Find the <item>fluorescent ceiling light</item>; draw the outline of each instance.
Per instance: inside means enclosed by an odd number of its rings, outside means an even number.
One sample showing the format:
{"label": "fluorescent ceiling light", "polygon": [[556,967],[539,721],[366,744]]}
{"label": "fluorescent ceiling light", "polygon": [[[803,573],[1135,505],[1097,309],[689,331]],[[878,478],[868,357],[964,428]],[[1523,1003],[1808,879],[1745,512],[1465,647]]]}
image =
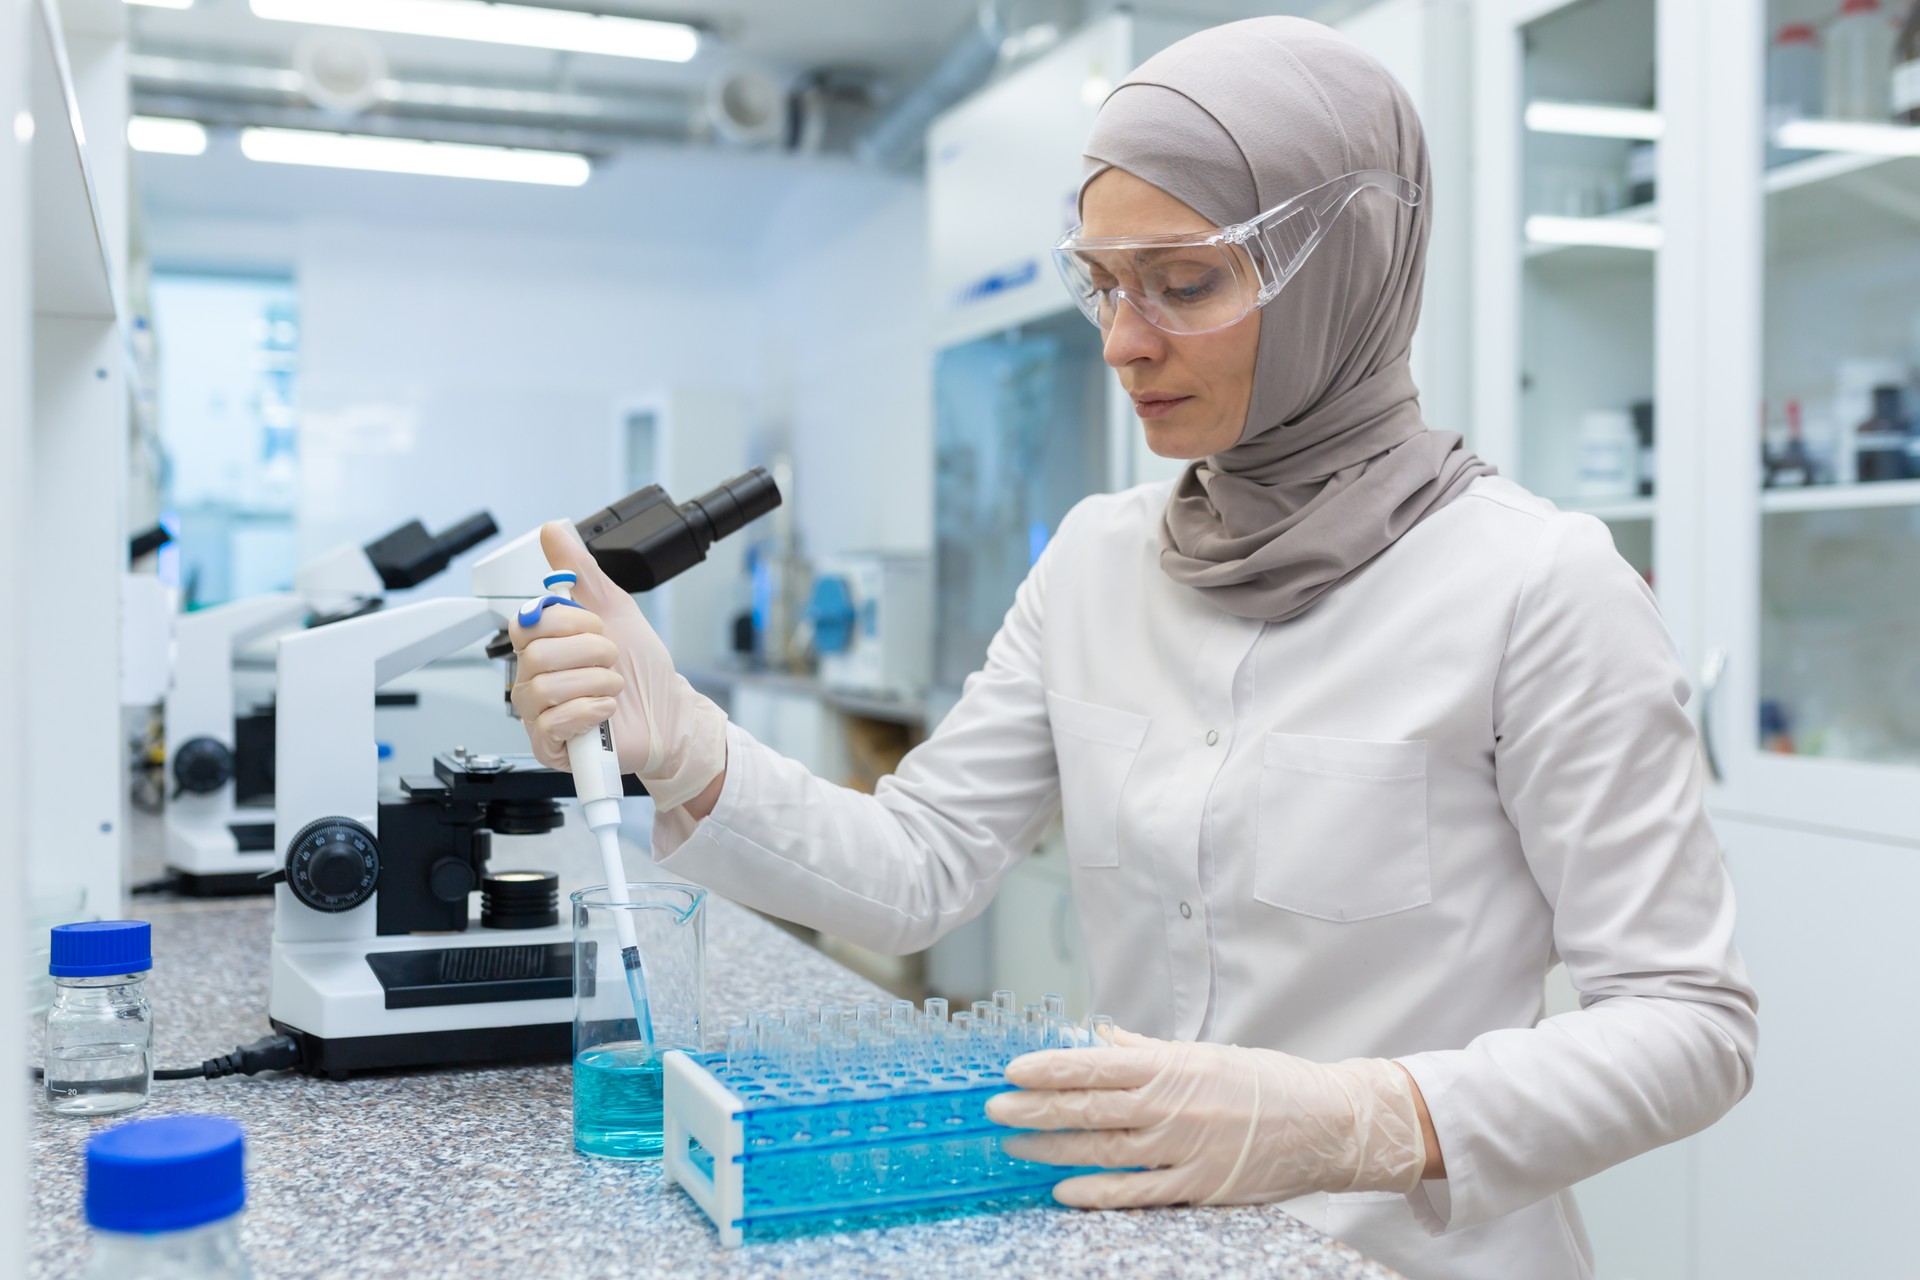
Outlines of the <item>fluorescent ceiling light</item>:
{"label": "fluorescent ceiling light", "polygon": [[1523,116],[1528,130],[1543,133],[1656,141],[1663,133],[1663,120],[1657,111],[1606,105],[1573,103],[1536,100],[1527,105]]}
{"label": "fluorescent ceiling light", "polygon": [[171,9],[186,9],[192,7],[194,0],[125,0],[126,4]]}
{"label": "fluorescent ceiling light", "polygon": [[689,61],[698,49],[699,30],[682,23],[474,0],[251,0],[251,11],[260,18],[386,32],[677,62]]}
{"label": "fluorescent ceiling light", "polygon": [[184,119],[136,116],[129,119],[127,126],[127,142],[135,151],[150,153],[197,156],[205,151],[207,143],[206,130],[199,122]]}
{"label": "fluorescent ceiling light", "polygon": [[587,181],[592,167],[584,156],[570,153],[275,128],[248,128],[241,132],[241,151],[250,159],[265,162],[578,187]]}
{"label": "fluorescent ceiling light", "polygon": [[1525,234],[1528,241],[1539,244],[1606,247],[1657,251],[1663,242],[1663,227],[1653,223],[1612,219],[1533,215],[1526,219]]}
{"label": "fluorescent ceiling light", "polygon": [[1920,128],[1864,121],[1822,120],[1797,120],[1781,125],[1775,132],[1775,140],[1782,149],[1831,151],[1893,156],[1920,156]]}

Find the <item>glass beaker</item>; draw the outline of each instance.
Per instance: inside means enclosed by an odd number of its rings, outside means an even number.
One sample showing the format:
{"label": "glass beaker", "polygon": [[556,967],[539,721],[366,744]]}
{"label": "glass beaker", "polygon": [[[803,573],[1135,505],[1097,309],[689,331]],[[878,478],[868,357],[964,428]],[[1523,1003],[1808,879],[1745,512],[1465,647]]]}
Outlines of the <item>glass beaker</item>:
{"label": "glass beaker", "polygon": [[[605,886],[572,893],[574,941],[574,1136],[576,1150],[589,1155],[629,1159],[658,1157],[662,1149],[662,1054],[669,1049],[701,1052],[704,991],[704,889],[678,883],[632,883],[627,886],[629,903],[614,904]],[[631,945],[639,963],[631,967],[623,955]]]}

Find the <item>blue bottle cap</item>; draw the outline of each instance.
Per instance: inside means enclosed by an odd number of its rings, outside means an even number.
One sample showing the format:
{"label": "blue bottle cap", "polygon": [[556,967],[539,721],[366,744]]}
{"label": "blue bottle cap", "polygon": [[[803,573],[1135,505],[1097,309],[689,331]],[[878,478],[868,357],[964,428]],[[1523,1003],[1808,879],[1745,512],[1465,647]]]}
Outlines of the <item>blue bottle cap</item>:
{"label": "blue bottle cap", "polygon": [[125,920],[76,923],[57,926],[51,930],[49,974],[54,977],[99,977],[148,971],[152,968],[150,926],[148,922]]}
{"label": "blue bottle cap", "polygon": [[576,574],[571,571],[557,571],[547,576],[542,582],[545,587],[550,588],[560,583],[577,583],[578,579]]}
{"label": "blue bottle cap", "polygon": [[181,1230],[214,1222],[239,1212],[245,1204],[244,1132],[235,1122],[215,1116],[179,1116],[133,1121],[98,1133],[87,1143],[85,1209],[88,1224],[100,1229],[130,1233],[152,1233]]}

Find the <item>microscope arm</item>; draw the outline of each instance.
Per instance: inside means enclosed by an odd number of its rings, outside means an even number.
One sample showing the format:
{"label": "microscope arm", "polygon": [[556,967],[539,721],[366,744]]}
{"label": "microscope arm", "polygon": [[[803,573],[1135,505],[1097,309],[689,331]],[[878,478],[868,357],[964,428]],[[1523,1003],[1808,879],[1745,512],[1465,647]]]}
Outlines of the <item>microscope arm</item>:
{"label": "microscope arm", "polygon": [[[378,837],[378,765],[375,751],[374,692],[382,685],[496,631],[503,625],[503,605],[473,598],[432,599],[283,637],[279,644],[275,837],[281,856],[304,826],[321,818],[350,818]],[[275,932],[282,942],[375,937],[377,896],[347,911],[327,915],[300,906],[284,884],[276,886]]]}
{"label": "microscope arm", "polygon": [[193,738],[206,737],[231,747],[234,736],[233,666],[236,653],[246,644],[273,631],[294,626],[307,614],[307,604],[298,594],[279,593],[236,601],[183,615],[177,619],[173,679],[164,710],[167,757],[172,758],[178,747]]}

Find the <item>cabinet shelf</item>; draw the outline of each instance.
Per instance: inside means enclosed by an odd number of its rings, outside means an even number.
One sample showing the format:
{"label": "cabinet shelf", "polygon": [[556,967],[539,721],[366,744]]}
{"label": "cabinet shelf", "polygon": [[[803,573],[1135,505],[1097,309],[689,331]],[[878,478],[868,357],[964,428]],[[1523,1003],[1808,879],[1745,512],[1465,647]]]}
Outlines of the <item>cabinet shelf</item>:
{"label": "cabinet shelf", "polygon": [[1761,494],[1761,510],[1766,513],[1798,512],[1920,506],[1920,479],[1853,484],[1834,484],[1765,490]]}
{"label": "cabinet shelf", "polygon": [[39,0],[33,5],[34,27],[29,54],[33,129],[31,198],[32,216],[33,308],[36,314],[118,320],[123,313],[103,213],[87,152],[73,77],[66,56],[58,9],[52,0]]}

